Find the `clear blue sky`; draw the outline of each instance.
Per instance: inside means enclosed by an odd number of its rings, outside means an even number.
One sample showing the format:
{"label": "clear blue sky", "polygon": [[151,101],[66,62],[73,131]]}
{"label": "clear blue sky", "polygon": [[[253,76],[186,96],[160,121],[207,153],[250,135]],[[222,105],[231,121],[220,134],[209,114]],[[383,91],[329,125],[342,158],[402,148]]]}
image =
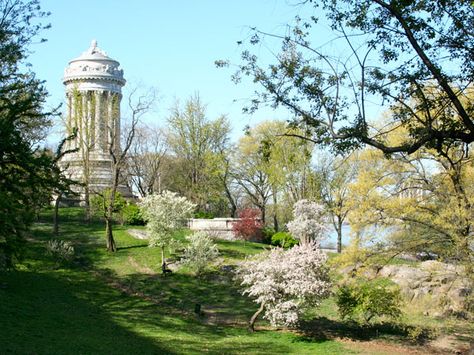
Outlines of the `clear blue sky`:
{"label": "clear blue sky", "polygon": [[[42,10],[50,11],[52,15],[48,19],[52,27],[41,34],[49,41],[32,46],[33,53],[29,59],[38,77],[45,80],[50,96],[48,103],[53,106],[63,102],[64,92],[62,81],[63,72],[69,61],[78,56],[88,48],[92,39],[96,39],[100,48],[106,51],[108,55],[121,63],[126,79],[131,83],[140,83],[158,88],[160,98],[155,111],[145,119],[164,126],[169,108],[176,98],[183,101],[196,92],[200,93],[202,101],[208,105],[208,117],[214,118],[221,114],[227,114],[233,127],[233,138],[240,136],[244,126],[265,119],[288,119],[286,111],[273,112],[269,109],[260,111],[252,116],[241,114],[242,106],[255,88],[250,82],[235,86],[230,80],[232,69],[217,69],[214,64],[215,59],[228,59],[237,63],[242,49],[236,42],[247,37],[251,25],[270,32],[284,32],[285,26],[302,9],[291,5],[291,1],[281,0],[241,0],[237,1],[209,0],[179,0],[175,1],[153,0],[137,0],[133,1],[119,0],[42,0]],[[52,135],[50,142],[56,141]]]}

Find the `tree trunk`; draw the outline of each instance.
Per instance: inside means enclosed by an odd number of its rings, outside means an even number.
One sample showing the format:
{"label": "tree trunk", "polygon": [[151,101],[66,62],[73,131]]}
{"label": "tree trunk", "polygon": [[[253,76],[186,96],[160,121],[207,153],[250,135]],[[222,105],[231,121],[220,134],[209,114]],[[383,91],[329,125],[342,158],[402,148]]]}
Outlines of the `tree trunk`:
{"label": "tree trunk", "polygon": [[55,200],[53,218],[53,233],[54,235],[58,235],[59,231],[59,205],[62,194],[59,194]]}
{"label": "tree trunk", "polygon": [[341,253],[342,251],[342,225],[343,223],[340,217],[341,216],[337,216],[337,228],[336,226],[337,234],[337,253]]}
{"label": "tree trunk", "polygon": [[223,186],[224,184],[224,189],[230,205],[231,209],[231,216],[232,218],[236,218],[237,216],[237,206],[232,195],[232,194],[224,180]]}
{"label": "tree trunk", "polygon": [[167,269],[166,267],[165,250],[164,246],[162,246],[161,249],[161,264],[162,272],[165,276],[166,274]]}
{"label": "tree trunk", "polygon": [[277,198],[276,189],[273,189],[273,221],[275,233],[279,231],[279,226],[277,212],[277,202],[278,204]]}
{"label": "tree trunk", "polygon": [[259,206],[259,208],[261,212],[262,225],[265,225],[266,219],[266,210],[265,206]]}
{"label": "tree trunk", "polygon": [[89,187],[87,186],[86,185],[84,189],[85,205],[85,219],[86,223],[90,223],[91,219],[90,197]]}
{"label": "tree trunk", "polygon": [[263,303],[259,306],[261,307],[254,313],[249,322],[249,331],[253,332],[255,331],[254,326],[256,321],[258,317],[264,309],[265,305],[265,303]]}
{"label": "tree trunk", "polygon": [[105,219],[106,225],[106,235],[107,247],[107,251],[112,252],[116,252],[116,244],[113,236],[112,225],[112,221],[110,218],[106,217]]}

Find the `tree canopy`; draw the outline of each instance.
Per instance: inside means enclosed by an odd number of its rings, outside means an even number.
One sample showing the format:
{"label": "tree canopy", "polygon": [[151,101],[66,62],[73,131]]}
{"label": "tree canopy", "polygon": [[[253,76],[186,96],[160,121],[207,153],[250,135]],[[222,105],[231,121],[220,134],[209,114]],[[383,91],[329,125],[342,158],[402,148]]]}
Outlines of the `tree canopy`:
{"label": "tree canopy", "polygon": [[33,212],[40,203],[48,203],[53,189],[60,188],[60,181],[61,174],[56,164],[56,158],[48,150],[40,148],[37,143],[44,137],[45,130],[50,124],[51,113],[44,112],[43,108],[46,92],[42,82],[25,66],[25,61],[29,53],[28,46],[46,26],[39,23],[47,14],[41,11],[38,1],[0,1],[0,200],[0,266],[12,267],[24,234],[32,220]]}
{"label": "tree canopy", "polygon": [[[242,61],[233,79],[238,82],[244,76],[249,76],[264,88],[255,95],[246,111],[253,111],[263,104],[286,107],[295,114],[294,123],[311,129],[314,141],[331,145],[340,151],[364,145],[374,146],[387,154],[402,152],[412,153],[423,147],[438,149],[446,143],[457,142],[468,144],[474,141],[474,104],[468,98],[474,76],[474,8],[471,1],[461,0],[427,1],[341,0],[308,1],[299,2],[301,13],[283,34],[271,34],[255,29],[249,39],[249,46],[266,46],[272,38],[281,41],[281,52],[275,55],[275,63],[266,67],[250,49],[243,50]],[[374,103],[391,111],[389,128],[403,126],[408,132],[405,140],[393,145],[383,139],[387,129],[373,127]],[[322,25],[330,26],[331,38],[321,35]],[[217,65],[226,65],[226,61],[218,61]]]}

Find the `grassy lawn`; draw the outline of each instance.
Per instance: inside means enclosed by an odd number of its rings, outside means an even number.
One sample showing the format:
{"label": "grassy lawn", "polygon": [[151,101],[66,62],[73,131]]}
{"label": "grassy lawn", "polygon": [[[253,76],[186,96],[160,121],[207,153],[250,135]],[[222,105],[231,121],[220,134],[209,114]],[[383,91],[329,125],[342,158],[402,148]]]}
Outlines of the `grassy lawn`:
{"label": "grassy lawn", "polygon": [[[362,327],[354,323],[340,322],[333,299],[325,300],[320,308],[307,316],[298,332],[271,328],[264,320],[257,323],[257,332],[249,333],[246,328],[247,321],[258,306],[242,295],[232,275],[235,264],[249,255],[260,252],[269,246],[248,242],[218,241],[220,256],[207,273],[198,278],[188,269],[171,264],[175,272],[165,276],[161,275],[160,259],[161,253],[158,248],[149,248],[146,241],[133,238],[127,232],[127,227],[115,226],[114,234],[119,250],[113,254],[105,252],[104,227],[100,222],[85,224],[78,209],[62,209],[61,216],[60,238],[74,243],[78,256],[72,264],[59,266],[46,252],[46,242],[52,238],[50,218],[46,212],[35,226],[27,247],[25,258],[16,271],[0,275],[0,353],[65,354],[109,353],[114,354],[303,354],[349,354],[353,353],[376,354],[404,353],[407,344],[405,328],[394,325],[386,325],[378,328]],[[435,327],[443,327],[448,331],[466,330],[466,324],[440,322],[412,313],[404,320],[414,325]],[[380,340],[404,348],[378,348],[360,348],[360,344],[371,344]],[[171,261],[179,260],[179,250],[169,256]],[[187,232],[178,233],[177,238],[184,241]],[[202,313],[197,315],[194,310],[198,304]],[[340,340],[350,338],[349,342]]]}
{"label": "grassy lawn", "polygon": [[[0,353],[63,354],[84,354],[99,353],[122,354],[293,354],[326,354],[351,353],[342,343],[327,339],[309,341],[307,336],[293,332],[272,330],[262,322],[259,331],[250,334],[246,328],[246,322],[257,305],[240,295],[238,287],[225,270],[225,265],[234,263],[247,255],[262,251],[262,244],[219,242],[221,258],[211,271],[198,279],[190,272],[184,269],[165,277],[160,274],[160,253],[158,249],[147,247],[147,242],[129,237],[125,227],[116,226],[115,235],[119,249],[114,255],[104,251],[102,223],[85,224],[70,210],[63,210],[60,238],[74,242],[79,258],[72,265],[58,267],[54,260],[45,253],[45,242],[52,237],[50,223],[38,223],[29,241],[26,255],[18,270],[0,275]],[[199,303],[204,314],[196,315],[193,308]]]}

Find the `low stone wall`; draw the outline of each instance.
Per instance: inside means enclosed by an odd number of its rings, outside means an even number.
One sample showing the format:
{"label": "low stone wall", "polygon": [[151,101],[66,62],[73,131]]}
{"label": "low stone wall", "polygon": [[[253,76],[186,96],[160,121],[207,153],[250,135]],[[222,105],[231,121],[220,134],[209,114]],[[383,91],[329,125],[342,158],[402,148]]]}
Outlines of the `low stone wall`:
{"label": "low stone wall", "polygon": [[236,238],[233,232],[232,228],[233,222],[240,220],[237,218],[215,218],[213,219],[192,219],[188,220],[188,226],[191,230],[196,231],[202,231],[207,232],[210,236],[228,240],[235,240]]}

